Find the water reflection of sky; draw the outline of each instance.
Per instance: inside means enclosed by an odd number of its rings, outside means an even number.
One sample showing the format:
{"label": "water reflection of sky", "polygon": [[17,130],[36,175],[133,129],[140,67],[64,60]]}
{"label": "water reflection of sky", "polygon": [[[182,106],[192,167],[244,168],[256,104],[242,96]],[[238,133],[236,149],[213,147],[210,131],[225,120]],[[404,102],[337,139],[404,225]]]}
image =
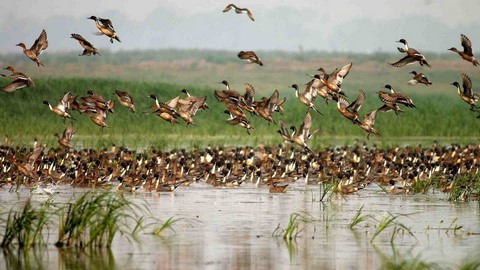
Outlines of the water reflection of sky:
{"label": "water reflection of sky", "polygon": [[[18,269],[25,268],[68,269],[75,268],[122,269],[236,269],[242,268],[255,269],[288,269],[293,268],[320,269],[373,269],[381,267],[384,262],[394,258],[412,260],[417,256],[425,261],[453,267],[468,258],[477,255],[480,226],[478,211],[478,202],[466,203],[450,203],[442,193],[412,196],[393,196],[381,194],[375,186],[354,195],[335,197],[329,202],[319,203],[320,194],[318,187],[294,183],[286,194],[269,194],[266,189],[257,189],[251,184],[235,189],[212,189],[201,185],[179,188],[176,193],[148,194],[137,194],[134,199],[146,202],[153,216],[163,221],[173,216],[186,218],[173,225],[175,232],[166,229],[160,237],[150,235],[152,226],[140,235],[142,243],[130,243],[123,237],[119,237],[114,241],[111,253],[106,250],[96,251],[57,250],[53,244],[56,239],[56,227],[52,228],[48,248],[25,253],[5,250],[0,258],[2,268]],[[396,220],[410,228],[416,238],[399,233],[391,245],[392,228],[388,228],[372,242],[370,241],[378,223],[372,220],[361,223],[352,230],[347,227],[360,206],[364,206],[363,214],[369,214],[380,220],[388,211],[394,215],[406,214]],[[284,229],[291,213],[305,211],[315,218],[315,222],[305,227],[300,225],[303,230],[295,241],[286,242],[281,237],[272,237],[272,233],[278,225]],[[20,205],[28,196],[28,191],[23,190],[18,194],[3,190],[0,199],[4,214],[13,205]],[[62,189],[56,198],[56,202],[69,201],[72,195],[71,189]],[[456,233],[445,230],[453,225],[464,226]],[[34,203],[46,200],[47,196],[33,196]],[[154,219],[146,219],[151,223]]]}

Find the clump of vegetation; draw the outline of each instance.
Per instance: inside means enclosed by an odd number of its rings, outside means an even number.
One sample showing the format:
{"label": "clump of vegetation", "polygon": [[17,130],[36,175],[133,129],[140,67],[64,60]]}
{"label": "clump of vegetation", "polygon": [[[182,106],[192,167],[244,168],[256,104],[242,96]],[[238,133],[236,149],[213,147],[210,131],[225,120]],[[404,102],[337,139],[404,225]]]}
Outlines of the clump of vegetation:
{"label": "clump of vegetation", "polygon": [[199,220],[188,218],[181,218],[173,216],[164,221],[159,224],[153,228],[152,234],[156,236],[160,236],[166,229],[169,229],[175,233],[177,232],[173,229],[173,225],[181,221],[187,222],[188,226],[192,226],[192,222],[198,221]]}
{"label": "clump of vegetation", "polygon": [[98,193],[90,192],[85,193],[73,203],[69,203],[67,207],[60,209],[59,216],[59,235],[56,247],[110,247],[115,235],[119,232],[135,240],[136,233],[142,226],[142,220],[140,207],[124,198],[109,192]]}
{"label": "clump of vegetation", "polygon": [[373,242],[377,236],[383,232],[388,228],[393,227],[393,229],[390,241],[392,244],[398,234],[401,233],[403,234],[406,233],[416,239],[416,238],[412,231],[407,227],[403,224],[397,221],[398,218],[402,216],[408,216],[406,215],[393,215],[392,213],[388,212],[380,219],[372,218],[378,222],[376,225],[377,228],[372,237],[371,242]]}
{"label": "clump of vegetation", "polygon": [[10,248],[16,244],[21,249],[28,250],[37,245],[41,245],[45,244],[44,234],[43,233],[47,228],[51,221],[50,200],[40,205],[40,208],[34,208],[31,203],[30,198],[25,204],[22,211],[18,212],[13,209],[9,211],[7,219],[2,219],[2,223],[4,223],[5,232],[4,232],[2,241],[0,247],[5,248]]}
{"label": "clump of vegetation", "polygon": [[450,183],[451,187],[449,199],[451,201],[468,201],[474,199],[478,199],[480,196],[480,174],[473,175],[475,176],[467,175],[457,175],[453,180],[451,184]]}
{"label": "clump of vegetation", "polygon": [[359,224],[369,219],[373,218],[373,216],[369,215],[362,215],[362,211],[364,207],[365,206],[361,206],[357,211],[355,215],[350,222],[348,226],[351,230],[352,229]]}
{"label": "clump of vegetation", "polygon": [[279,224],[272,234],[272,236],[282,236],[285,241],[291,241],[297,238],[298,234],[305,228],[300,228],[300,225],[303,225],[315,222],[315,218],[308,213],[303,211],[297,212],[291,214],[288,221],[287,226],[282,230]]}

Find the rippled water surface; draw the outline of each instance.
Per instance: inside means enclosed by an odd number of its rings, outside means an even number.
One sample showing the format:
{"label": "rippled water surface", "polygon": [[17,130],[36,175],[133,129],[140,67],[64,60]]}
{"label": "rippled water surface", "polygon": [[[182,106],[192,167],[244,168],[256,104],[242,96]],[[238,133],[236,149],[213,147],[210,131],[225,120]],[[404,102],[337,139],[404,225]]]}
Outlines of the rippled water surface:
{"label": "rippled water surface", "polygon": [[[55,247],[57,228],[52,228],[48,246],[25,254],[17,251],[4,251],[0,258],[0,268],[68,269],[75,268],[102,269],[286,269],[297,268],[320,269],[382,269],[388,261],[415,260],[438,263],[443,267],[454,268],[467,260],[477,258],[480,247],[480,219],[478,202],[458,203],[449,202],[445,194],[391,196],[381,192],[379,188],[372,186],[355,194],[342,197],[335,195],[328,202],[319,202],[321,194],[318,187],[294,183],[285,194],[269,194],[266,188],[258,189],[248,184],[239,188],[217,189],[195,184],[189,187],[179,187],[175,193],[150,193],[124,194],[133,200],[146,203],[150,211],[146,216],[152,216],[164,221],[171,217],[185,218],[171,225],[175,231],[167,230],[157,237],[151,234],[152,226],[146,228],[140,235],[140,243],[131,242],[119,235],[114,241],[111,251],[105,250],[79,252]],[[291,213],[309,213],[309,224],[299,224],[300,232],[295,240],[285,241],[281,235],[271,236],[276,228],[278,233],[287,226]],[[26,189],[14,194],[3,189],[0,198],[2,213],[27,200],[30,195]],[[386,229],[371,241],[380,221],[388,213],[396,216],[397,228],[403,225],[411,230],[413,237],[404,230],[398,230],[392,242],[393,226]],[[80,191],[65,187],[55,197],[55,202],[67,202]],[[363,205],[362,215],[369,214],[373,217],[359,224],[352,230],[348,225],[357,211]],[[32,195],[34,203],[48,199],[47,195]],[[456,226],[463,226],[455,231],[451,229]],[[146,219],[148,224],[154,219]]]}

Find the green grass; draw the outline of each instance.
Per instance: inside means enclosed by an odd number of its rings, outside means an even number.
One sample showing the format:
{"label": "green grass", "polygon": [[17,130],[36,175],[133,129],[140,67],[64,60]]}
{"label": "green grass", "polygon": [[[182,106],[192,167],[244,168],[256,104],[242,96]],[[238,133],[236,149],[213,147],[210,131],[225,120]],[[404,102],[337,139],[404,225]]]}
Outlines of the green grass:
{"label": "green grass", "polygon": [[52,214],[50,210],[50,205],[51,201],[49,200],[43,203],[38,207],[32,206],[31,201],[28,199],[20,213],[13,209],[9,211],[7,220],[1,219],[4,229],[2,240],[0,244],[0,248],[11,248],[16,245],[20,249],[27,251],[36,246],[45,244],[46,242],[43,234],[51,222],[51,218]]}
{"label": "green grass", "polygon": [[119,197],[112,193],[108,192],[98,193],[86,192],[74,202],[59,210],[59,235],[56,247],[110,247],[115,235],[119,232],[134,239],[137,231],[141,226],[142,218],[138,212],[138,206],[122,197]]}
{"label": "green grass", "polygon": [[[0,136],[6,136],[17,145],[31,144],[35,138],[51,147],[57,147],[55,133],[61,133],[65,127],[61,119],[48,110],[41,102],[46,99],[55,104],[66,90],[83,97],[90,88],[108,99],[114,99],[113,92],[118,89],[129,91],[133,95],[138,112],[134,114],[117,104],[114,115],[109,116],[107,122],[110,127],[103,130],[92,123],[89,118],[76,112],[71,113],[77,120],[73,122],[78,131],[72,142],[75,147],[106,147],[113,143],[133,148],[185,148],[224,145],[238,145],[279,144],[283,142],[276,132],[277,126],[257,117],[250,117],[255,129],[249,137],[243,128],[231,126],[225,123],[224,105],[215,100],[212,91],[221,87],[217,82],[223,79],[229,80],[234,88],[243,93],[243,83],[250,82],[256,89],[256,98],[269,95],[277,88],[280,92],[280,97],[286,97],[285,116],[275,115],[276,120],[282,119],[289,125],[300,126],[307,108],[295,98],[294,91],[286,86],[296,83],[300,85],[308,81],[305,73],[314,73],[323,60],[327,61],[326,68],[330,70],[349,61],[355,61],[352,70],[342,86],[351,102],[356,96],[358,89],[364,89],[367,95],[366,100],[360,112],[362,118],[368,112],[382,105],[376,93],[387,83],[409,95],[417,105],[417,109],[405,109],[405,113],[397,116],[393,113],[377,114],[376,127],[382,137],[371,136],[370,142],[383,147],[419,143],[429,144],[438,141],[442,143],[476,143],[478,139],[478,127],[480,120],[476,119],[477,114],[468,110],[468,106],[459,99],[451,82],[460,80],[460,72],[450,70],[447,64],[442,69],[423,70],[418,65],[400,69],[393,69],[380,59],[370,55],[330,54],[324,56],[310,52],[314,60],[297,60],[298,55],[273,51],[269,56],[274,60],[286,55],[288,61],[261,69],[251,65],[225,61],[212,67],[208,66],[176,64],[172,66],[157,61],[172,61],[166,56],[155,60],[150,70],[143,53],[136,58],[129,53],[114,55],[106,60],[89,60],[67,59],[60,55],[46,69],[38,69],[21,63],[18,69],[31,75],[38,87],[22,89],[10,94],[3,93],[0,102],[0,126],[6,127],[0,131]],[[367,141],[365,132],[341,116],[332,102],[327,106],[320,97],[315,103],[324,116],[313,114],[313,128],[320,127],[321,132],[309,142],[313,148],[350,144],[357,141]],[[195,118],[196,126],[172,125],[155,116],[142,114],[155,102],[146,96],[154,92],[163,101],[169,100],[180,94],[181,88],[188,88],[193,95],[205,95],[212,111],[200,111]],[[435,83],[431,86],[409,86],[405,83],[411,78],[409,70],[422,70]],[[466,67],[465,72],[472,77],[474,87],[480,82],[473,71]],[[186,51],[185,58],[189,55],[201,62],[196,51]],[[449,56],[439,56],[438,61],[450,60]],[[79,72],[73,62],[81,60]],[[7,80],[0,77],[0,85],[6,84]],[[22,61],[12,56],[8,56],[11,61]],[[116,62],[115,57],[128,59]],[[171,51],[175,55],[179,55],[178,51]],[[221,52],[225,55],[231,52]]]}

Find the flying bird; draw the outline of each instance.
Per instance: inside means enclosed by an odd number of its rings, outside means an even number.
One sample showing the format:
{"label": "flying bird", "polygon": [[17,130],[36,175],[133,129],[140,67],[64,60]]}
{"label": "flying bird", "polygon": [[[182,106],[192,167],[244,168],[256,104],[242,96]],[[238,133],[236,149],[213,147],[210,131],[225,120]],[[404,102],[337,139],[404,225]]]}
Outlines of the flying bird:
{"label": "flying bird", "polygon": [[406,65],[411,64],[418,61],[421,66],[425,65],[431,68],[431,67],[426,60],[425,56],[424,56],[415,49],[409,47],[407,42],[405,39],[401,39],[397,42],[405,44],[403,48],[397,47],[398,51],[402,53],[406,53],[407,55],[401,59],[394,63],[391,63],[392,66],[397,67],[402,67]]}
{"label": "flying bird", "polygon": [[109,37],[110,37],[110,42],[113,43],[113,39],[118,40],[116,41],[121,42],[118,36],[117,35],[112,23],[109,19],[105,19],[94,16],[90,16],[92,17],[87,18],[95,21],[97,29],[100,31],[94,34],[101,35],[105,35]]}
{"label": "flying bird", "polygon": [[370,134],[374,134],[378,136],[380,135],[376,130],[374,127],[375,120],[376,116],[377,110],[374,110],[374,111],[367,113],[362,121],[358,124],[360,128],[361,128],[367,132],[367,139],[369,139]]}
{"label": "flying bird", "polygon": [[72,147],[71,143],[70,142],[72,138],[77,131],[78,130],[74,130],[72,123],[69,123],[65,129],[64,130],[62,136],[61,136],[57,133],[53,134],[58,138],[58,141],[59,145],[67,149]]}
{"label": "flying bird", "polygon": [[432,82],[422,73],[418,73],[415,71],[413,71],[409,73],[414,75],[414,76],[409,82],[408,80],[408,84],[413,86],[419,83],[423,84],[427,86],[432,85]]}
{"label": "flying bird", "polygon": [[129,109],[133,112],[135,112],[135,108],[132,96],[127,92],[125,91],[116,90],[114,94],[118,99],[121,105],[128,108]]}
{"label": "flying bird", "polygon": [[342,115],[356,124],[360,124],[358,112],[362,105],[365,99],[365,93],[363,90],[359,90],[358,96],[357,96],[356,100],[351,103],[350,103],[344,98],[340,96],[337,96],[337,109]]}
{"label": "flying bird", "polygon": [[43,62],[42,64],[38,57],[42,52],[48,48],[48,44],[47,35],[45,30],[42,30],[40,36],[36,39],[34,43],[30,49],[27,49],[25,44],[23,43],[19,43],[15,45],[23,48],[23,51],[25,55],[33,61],[37,63],[37,66],[44,66]]}
{"label": "flying bird", "polygon": [[463,34],[460,35],[461,39],[461,44],[463,48],[463,51],[460,51],[454,47],[451,47],[449,50],[453,51],[457,53],[465,60],[472,63],[474,66],[478,66],[479,62],[474,58],[473,53],[472,44],[469,38]]}
{"label": "flying bird", "polygon": [[246,13],[251,20],[254,21],[254,18],[251,12],[246,8],[240,8],[236,6],[233,4],[228,4],[223,11],[224,13],[230,11],[233,7],[235,10],[235,11],[237,14]]}
{"label": "flying bird", "polygon": [[312,109],[320,114],[323,114],[318,110],[313,102],[315,100],[316,96],[316,91],[315,91],[310,87],[306,87],[306,89],[301,93],[299,92],[299,88],[297,84],[292,84],[294,85],[289,86],[295,90],[296,97],[304,104],[309,108],[307,109]]}
{"label": "flying bird", "polygon": [[31,78],[25,75],[24,73],[18,72],[13,68],[13,67],[9,66],[4,69],[11,71],[11,74],[9,75],[0,74],[2,76],[8,78],[12,80],[13,81],[8,84],[1,88],[3,92],[10,93],[22,88],[27,87],[35,87],[35,85]]}
{"label": "flying bird", "polygon": [[480,97],[480,95],[473,93],[472,88],[472,82],[469,76],[465,74],[461,74],[462,79],[462,83],[463,91],[461,88],[459,83],[458,82],[454,82],[450,85],[454,85],[457,89],[457,92],[460,98],[465,102],[471,106],[470,110],[476,111],[477,107],[475,104],[476,102]]}
{"label": "flying bird", "polygon": [[81,35],[73,33],[72,35],[71,33],[71,38],[77,40],[84,49],[83,53],[80,55],[78,56],[85,56],[83,55],[90,56],[91,54],[95,55],[97,54],[100,55],[100,54],[96,48],[89,42],[82,37]]}
{"label": "flying bird", "polygon": [[312,124],[311,114],[307,111],[305,118],[297,132],[297,130],[295,126],[291,126],[290,129],[292,130],[291,137],[292,142],[293,142],[307,150],[313,153],[313,151],[308,147],[307,143],[310,138],[316,133],[320,130],[318,129],[314,131],[315,132],[310,133],[310,129]]}
{"label": "flying bird", "polygon": [[259,57],[258,59],[258,57],[254,51],[240,51],[237,56],[244,61],[249,64],[255,63],[261,66],[263,66],[263,63]]}

